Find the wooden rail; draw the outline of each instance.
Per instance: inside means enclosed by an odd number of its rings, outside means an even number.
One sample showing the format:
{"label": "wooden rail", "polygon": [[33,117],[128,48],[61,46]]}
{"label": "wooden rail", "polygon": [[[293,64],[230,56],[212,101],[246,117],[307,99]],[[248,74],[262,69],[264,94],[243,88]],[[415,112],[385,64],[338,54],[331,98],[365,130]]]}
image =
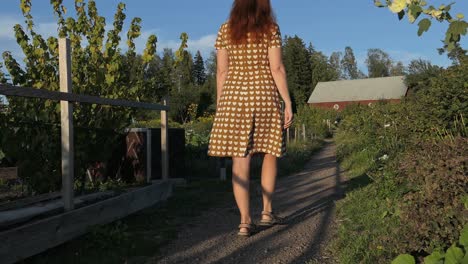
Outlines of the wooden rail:
{"label": "wooden rail", "polygon": [[104,98],[95,96],[84,95],[39,89],[35,88],[23,87],[14,86],[6,84],[0,84],[0,94],[8,96],[24,97],[35,98],[58,101],[64,101],[80,103],[97,104],[101,105],[118,106],[153,110],[168,111],[169,107],[166,105],[153,104],[141,102],[128,101],[124,100]]}
{"label": "wooden rail", "polygon": [[[74,146],[73,137],[74,133],[73,124],[73,106],[71,102],[127,107],[161,111],[161,139],[162,173],[162,180],[169,180],[168,126],[167,113],[168,109],[168,98],[164,98],[164,105],[129,101],[117,99],[102,98],[97,96],[81,95],[72,93],[71,53],[70,44],[70,40],[62,37],[59,41],[59,60],[60,82],[60,92],[26,87],[21,87],[4,84],[0,84],[0,95],[36,98],[51,100],[60,101],[61,105],[61,131],[62,153],[62,194],[65,211],[69,211],[74,209],[74,194],[73,190],[74,176]],[[151,183],[151,177],[147,175],[147,181]],[[148,141],[151,142],[150,135],[151,134],[147,133]],[[151,173],[151,167],[146,171]]]}

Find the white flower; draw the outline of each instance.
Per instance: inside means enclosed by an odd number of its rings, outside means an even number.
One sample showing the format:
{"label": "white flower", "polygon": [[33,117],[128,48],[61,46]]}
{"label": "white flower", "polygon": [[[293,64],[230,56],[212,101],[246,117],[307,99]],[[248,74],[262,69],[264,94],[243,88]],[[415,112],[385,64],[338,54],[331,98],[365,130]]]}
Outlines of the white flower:
{"label": "white flower", "polygon": [[388,155],[386,154],[383,155],[383,156],[378,159],[381,160],[387,160],[388,159]]}

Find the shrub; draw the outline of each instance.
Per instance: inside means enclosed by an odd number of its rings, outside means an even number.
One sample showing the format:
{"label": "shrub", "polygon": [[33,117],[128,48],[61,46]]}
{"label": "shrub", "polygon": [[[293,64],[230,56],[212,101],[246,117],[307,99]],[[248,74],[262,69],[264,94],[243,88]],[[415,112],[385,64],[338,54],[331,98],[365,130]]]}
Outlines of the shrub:
{"label": "shrub", "polygon": [[[400,253],[407,252],[421,259],[434,249],[447,249],[455,242],[463,225],[467,222],[468,194],[467,159],[468,155],[467,128],[464,118],[468,115],[468,95],[466,91],[468,80],[468,62],[465,58],[460,65],[450,67],[425,81],[429,86],[402,100],[399,104],[378,103],[371,107],[352,104],[339,114],[342,119],[336,134],[337,150],[338,159],[351,177],[347,192],[347,197],[338,203],[338,214],[339,221],[337,238],[332,244],[332,250],[338,253],[338,263],[388,263]],[[357,185],[356,181],[366,183]]]}
{"label": "shrub", "polygon": [[468,185],[468,169],[467,165],[468,157],[468,138],[456,138],[455,141],[425,142],[414,146],[412,150],[407,153],[401,161],[397,176],[398,184],[404,185],[408,192],[404,194],[399,205],[402,224],[396,244],[400,252],[418,252],[422,251],[429,252],[439,247],[452,244],[456,241],[463,226],[467,221],[468,212],[464,206],[462,199],[467,195]]}

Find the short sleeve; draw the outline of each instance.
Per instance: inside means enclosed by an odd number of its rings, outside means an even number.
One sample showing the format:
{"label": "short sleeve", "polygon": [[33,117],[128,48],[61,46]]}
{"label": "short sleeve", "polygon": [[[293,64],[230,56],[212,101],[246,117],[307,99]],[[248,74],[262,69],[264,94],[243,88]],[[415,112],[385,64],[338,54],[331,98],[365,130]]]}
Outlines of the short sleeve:
{"label": "short sleeve", "polygon": [[226,49],[225,38],[225,33],[226,35],[225,28],[225,24],[224,24],[219,28],[218,33],[215,44],[215,49],[218,50],[222,49]]}
{"label": "short sleeve", "polygon": [[281,48],[282,46],[282,39],[280,29],[278,25],[276,25],[272,28],[271,37],[269,43],[269,48]]}

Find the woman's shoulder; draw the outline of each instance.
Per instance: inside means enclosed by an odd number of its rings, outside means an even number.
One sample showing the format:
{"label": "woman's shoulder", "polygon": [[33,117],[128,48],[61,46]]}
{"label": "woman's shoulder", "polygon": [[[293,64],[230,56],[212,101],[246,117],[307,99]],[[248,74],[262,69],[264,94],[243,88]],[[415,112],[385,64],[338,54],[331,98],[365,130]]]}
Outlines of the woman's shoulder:
{"label": "woman's shoulder", "polygon": [[271,31],[274,32],[280,31],[280,27],[279,24],[275,22],[275,24],[274,22],[271,26]]}
{"label": "woman's shoulder", "polygon": [[229,20],[226,20],[228,21],[224,21],[221,25],[221,26],[219,27],[224,29],[228,27],[229,25]]}

